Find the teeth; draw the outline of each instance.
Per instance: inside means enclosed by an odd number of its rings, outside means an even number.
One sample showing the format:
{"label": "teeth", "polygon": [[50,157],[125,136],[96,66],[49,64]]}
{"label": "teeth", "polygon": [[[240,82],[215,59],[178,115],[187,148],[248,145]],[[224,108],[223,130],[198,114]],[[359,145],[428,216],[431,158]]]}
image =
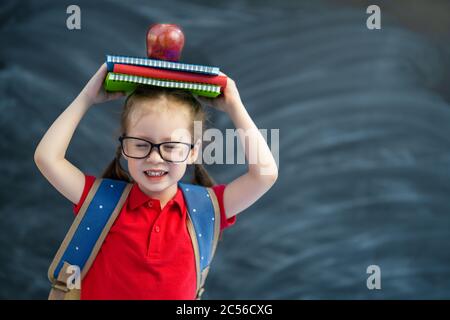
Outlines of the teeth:
{"label": "teeth", "polygon": [[161,176],[165,174],[165,172],[163,171],[157,171],[159,172],[153,171],[146,171],[145,173],[149,176]]}

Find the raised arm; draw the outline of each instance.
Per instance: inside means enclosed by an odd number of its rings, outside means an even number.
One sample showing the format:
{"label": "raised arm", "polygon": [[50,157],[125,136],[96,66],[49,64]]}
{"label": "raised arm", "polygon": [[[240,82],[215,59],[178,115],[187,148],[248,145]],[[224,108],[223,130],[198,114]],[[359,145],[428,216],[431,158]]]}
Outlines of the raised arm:
{"label": "raised arm", "polygon": [[228,114],[236,127],[242,146],[244,145],[245,155],[248,165],[248,171],[244,174],[227,184],[224,193],[224,205],[227,219],[241,212],[250,206],[272,187],[278,176],[278,169],[274,158],[264,138],[249,115],[242,102],[235,83],[231,78],[227,78],[227,86],[222,97],[213,99],[201,97],[197,97],[200,101]]}
{"label": "raised arm", "polygon": [[117,98],[123,96],[123,93],[117,93],[111,94],[104,91],[102,84],[107,72],[105,63],[103,64],[75,99],[55,121],[47,131],[39,143],[35,151],[34,160],[39,170],[52,185],[62,194],[73,203],[78,203],[83,191],[85,181],[83,173],[65,158],[66,152],[73,135],[79,123],[84,115],[93,104],[99,103]]}

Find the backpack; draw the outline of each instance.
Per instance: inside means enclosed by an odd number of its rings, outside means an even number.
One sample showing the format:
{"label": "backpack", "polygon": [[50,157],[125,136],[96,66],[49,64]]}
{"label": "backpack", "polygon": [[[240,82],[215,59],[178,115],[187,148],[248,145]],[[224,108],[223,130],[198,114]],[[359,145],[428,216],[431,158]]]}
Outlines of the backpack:
{"label": "backpack", "polygon": [[[79,284],[89,270],[101,246],[127,198],[133,184],[124,181],[101,178],[97,178],[89,192],[81,208],[58,250],[48,270],[48,277],[52,285],[48,300],[75,300],[80,299],[81,288],[73,286],[74,272],[78,271],[82,273],[77,275]],[[220,210],[217,198],[213,190],[207,187],[179,182],[187,207],[187,227],[192,243],[194,251],[196,271],[196,299],[200,300],[204,290],[204,286],[211,262],[215,252],[220,232]]]}

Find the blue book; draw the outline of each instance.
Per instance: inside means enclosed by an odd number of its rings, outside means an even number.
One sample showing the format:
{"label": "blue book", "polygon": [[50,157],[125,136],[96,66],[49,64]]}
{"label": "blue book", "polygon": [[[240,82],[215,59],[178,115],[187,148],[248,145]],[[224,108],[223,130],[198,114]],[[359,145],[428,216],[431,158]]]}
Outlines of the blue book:
{"label": "blue book", "polygon": [[157,68],[174,70],[181,71],[198,73],[210,75],[219,75],[220,69],[217,67],[202,65],[191,64],[176,62],[154,59],[139,57],[119,56],[113,55],[107,55],[106,58],[107,67],[109,72],[113,71],[115,63],[122,64],[127,64],[131,65],[152,67]]}

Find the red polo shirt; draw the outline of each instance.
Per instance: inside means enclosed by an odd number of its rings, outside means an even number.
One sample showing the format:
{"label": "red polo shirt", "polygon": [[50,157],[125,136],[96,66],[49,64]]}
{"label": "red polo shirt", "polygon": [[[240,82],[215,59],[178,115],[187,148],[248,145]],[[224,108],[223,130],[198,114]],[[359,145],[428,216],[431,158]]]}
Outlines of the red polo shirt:
{"label": "red polo shirt", "polygon": [[[182,192],[179,187],[175,196],[161,209],[159,199],[151,198],[141,191],[138,185],[134,184],[122,209],[106,238],[88,273],[82,281],[81,299],[153,299],[157,300],[170,299],[195,299],[196,291],[196,275],[194,254],[189,234],[186,225],[186,207]],[[227,220],[224,211],[223,198],[224,184],[212,187],[218,198],[221,215],[221,231],[235,223],[236,216]],[[86,175],[84,191],[78,204],[74,205],[74,212],[77,214],[95,180],[94,176]]]}

